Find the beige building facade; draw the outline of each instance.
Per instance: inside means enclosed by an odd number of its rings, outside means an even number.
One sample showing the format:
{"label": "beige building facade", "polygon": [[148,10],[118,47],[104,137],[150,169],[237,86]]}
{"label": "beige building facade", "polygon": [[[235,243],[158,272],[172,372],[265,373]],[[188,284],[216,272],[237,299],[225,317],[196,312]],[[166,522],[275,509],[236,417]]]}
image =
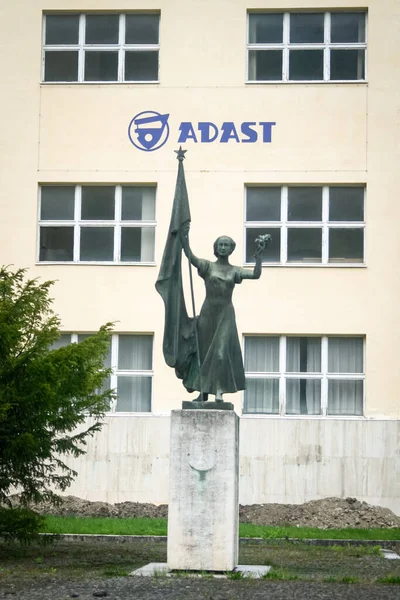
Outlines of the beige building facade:
{"label": "beige building facade", "polygon": [[[248,390],[227,397],[241,417],[241,502],[299,502],[327,496],[352,496],[389,507],[400,515],[400,377],[398,368],[400,279],[397,270],[399,203],[399,51],[400,3],[396,0],[285,1],[203,0],[92,1],[18,0],[1,5],[3,94],[2,99],[1,187],[3,204],[0,240],[2,263],[29,268],[30,276],[57,280],[53,288],[54,306],[64,325],[60,343],[76,342],[109,320],[116,323],[108,362],[114,369],[110,383],[119,392],[102,432],[89,442],[88,455],[72,463],[79,475],[69,492],[92,500],[166,502],[168,495],[169,413],[191,397],[164,361],[162,350],[164,307],[155,287],[169,223],[177,171],[176,150],[183,145],[192,221],[190,237],[194,254],[213,261],[213,241],[223,233],[237,241],[232,263],[251,268],[255,236],[269,232],[273,239],[266,253],[261,280],[244,282],[233,292],[237,323],[243,347]],[[203,281],[194,272],[197,313],[204,297]]]}

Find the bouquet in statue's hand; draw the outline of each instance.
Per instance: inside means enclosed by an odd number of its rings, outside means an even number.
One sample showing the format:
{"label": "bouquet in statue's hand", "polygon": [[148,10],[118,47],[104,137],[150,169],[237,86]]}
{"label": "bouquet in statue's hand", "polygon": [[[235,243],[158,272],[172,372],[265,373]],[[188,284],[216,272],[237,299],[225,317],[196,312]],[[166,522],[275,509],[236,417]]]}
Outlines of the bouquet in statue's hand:
{"label": "bouquet in statue's hand", "polygon": [[271,240],[272,239],[270,234],[260,234],[255,240],[256,246],[255,257],[259,256],[266,248],[267,245]]}

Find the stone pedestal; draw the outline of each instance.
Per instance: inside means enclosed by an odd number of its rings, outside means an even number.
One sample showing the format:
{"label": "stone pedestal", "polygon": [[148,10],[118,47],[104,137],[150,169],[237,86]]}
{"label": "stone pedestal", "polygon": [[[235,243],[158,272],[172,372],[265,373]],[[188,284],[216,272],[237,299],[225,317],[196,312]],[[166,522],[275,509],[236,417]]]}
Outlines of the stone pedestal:
{"label": "stone pedestal", "polygon": [[234,570],[238,563],[238,508],[239,418],[234,411],[222,410],[175,410],[171,416],[170,468],[170,482],[168,524],[168,569],[191,570],[224,571]]}

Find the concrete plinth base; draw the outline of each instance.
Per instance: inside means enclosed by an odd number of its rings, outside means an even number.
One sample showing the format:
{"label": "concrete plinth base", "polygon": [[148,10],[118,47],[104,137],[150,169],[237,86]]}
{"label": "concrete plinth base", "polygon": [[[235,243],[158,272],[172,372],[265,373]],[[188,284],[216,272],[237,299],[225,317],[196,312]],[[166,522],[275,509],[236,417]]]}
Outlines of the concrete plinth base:
{"label": "concrete plinth base", "polygon": [[[270,566],[260,565],[238,565],[231,573],[211,573],[216,578],[227,578],[235,573],[241,573],[245,577],[257,579],[257,578],[261,578],[267,574],[271,568]],[[149,577],[156,576],[163,576],[170,577],[177,576],[181,577],[183,572],[172,572],[168,567],[168,563],[149,563],[149,564],[130,573],[131,576],[145,576]],[[194,573],[187,575],[190,577],[202,577],[201,573],[192,572]]]}
{"label": "concrete plinth base", "polygon": [[168,520],[168,567],[173,570],[220,571],[231,571],[237,566],[238,556],[238,482],[239,450],[239,419],[233,410],[175,410],[171,416],[170,477],[170,486]]}

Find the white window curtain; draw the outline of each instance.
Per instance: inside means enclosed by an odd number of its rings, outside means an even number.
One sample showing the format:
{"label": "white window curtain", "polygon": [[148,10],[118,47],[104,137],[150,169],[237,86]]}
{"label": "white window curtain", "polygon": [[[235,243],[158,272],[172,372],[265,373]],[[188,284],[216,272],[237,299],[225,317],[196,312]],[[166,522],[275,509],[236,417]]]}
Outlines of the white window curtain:
{"label": "white window curtain", "polygon": [[275,378],[266,378],[262,379],[256,378],[246,378],[246,386],[244,408],[244,413],[279,414],[279,379]]}
{"label": "white window curtain", "polygon": [[[154,227],[141,228],[141,262],[150,262],[154,261],[154,253],[155,231]],[[142,213],[141,218],[145,221],[147,220],[151,221],[155,219],[155,187],[142,187]]]}
{"label": "white window curtain", "polygon": [[[255,378],[246,378],[246,387],[244,405],[244,413],[252,413],[279,414],[279,378],[275,377]],[[272,373],[279,373],[279,337],[249,337],[246,338],[245,347],[245,368],[246,372]]]}
{"label": "white window curtain", "polygon": [[142,227],[141,230],[141,262],[154,262],[154,251],[155,235],[155,231],[154,227]]}
{"label": "white window curtain", "polygon": [[117,388],[118,398],[116,408],[116,412],[151,412],[151,390],[152,378],[149,376],[132,376],[120,375],[117,379]]}
{"label": "white window curtain", "polygon": [[328,415],[363,415],[363,380],[347,380],[333,379],[328,381]]}
{"label": "white window curtain", "polygon": [[245,368],[246,372],[257,372],[270,373],[279,372],[279,337],[247,336],[245,343]]}
{"label": "white window curtain", "polygon": [[[286,378],[286,414],[321,414],[321,379],[294,378]],[[315,338],[287,337],[287,362],[286,369],[288,373],[321,373],[321,337]]]}
{"label": "white window curtain", "polygon": [[152,366],[152,336],[148,335],[136,335],[120,334],[118,341],[118,370],[134,370],[136,371],[151,370]]}
{"label": "white window curtain", "polygon": [[328,373],[363,373],[363,338],[358,338],[330,337],[328,340]]}
{"label": "white window curtain", "polygon": [[[342,379],[337,378],[328,380],[328,415],[363,415],[363,381],[358,379]],[[363,338],[340,338],[330,337],[328,340],[328,373],[347,373],[352,374],[363,373]]]}
{"label": "white window curtain", "polygon": [[[138,335],[120,334],[118,338],[118,364],[117,393],[118,397],[116,407],[116,412],[151,412],[151,401],[152,379],[151,375],[143,374],[139,372],[147,371],[152,369],[152,346],[153,338],[149,335]],[[138,374],[131,374],[135,370]]]}

